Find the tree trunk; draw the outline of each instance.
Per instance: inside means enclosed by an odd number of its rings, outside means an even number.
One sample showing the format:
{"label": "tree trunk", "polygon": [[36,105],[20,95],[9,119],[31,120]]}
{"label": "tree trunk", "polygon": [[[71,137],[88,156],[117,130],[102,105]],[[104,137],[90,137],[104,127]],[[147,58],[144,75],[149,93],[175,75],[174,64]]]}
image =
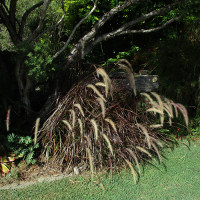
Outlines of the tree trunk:
{"label": "tree trunk", "polygon": [[[23,104],[25,111],[25,113],[29,116],[32,111],[29,96],[29,92],[31,84],[31,82],[27,74],[23,77],[24,75],[22,71],[23,68],[24,70],[24,63],[23,65],[24,59],[17,56],[16,59],[16,65],[15,74],[18,85],[18,88],[22,104]],[[23,79],[25,79],[25,83],[23,83]]]}

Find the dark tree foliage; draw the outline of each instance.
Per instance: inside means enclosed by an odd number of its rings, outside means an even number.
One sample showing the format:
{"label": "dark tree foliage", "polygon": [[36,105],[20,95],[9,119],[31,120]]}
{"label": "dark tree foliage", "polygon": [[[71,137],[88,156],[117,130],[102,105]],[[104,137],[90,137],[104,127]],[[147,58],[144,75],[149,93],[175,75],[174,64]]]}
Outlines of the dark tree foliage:
{"label": "dark tree foliage", "polygon": [[[116,55],[114,52],[124,51],[126,46],[131,49],[135,57],[137,45],[141,45],[142,49],[158,39],[160,33],[165,34],[184,15],[191,16],[189,12],[185,13],[185,9],[195,8],[193,12],[196,12],[198,2],[194,1],[179,1],[173,0],[163,1],[123,0],[125,1],[113,0],[107,0],[97,1],[84,0],[71,1],[63,0],[57,1],[53,0],[33,1],[27,1],[5,0],[0,2],[0,20],[1,26],[0,35],[2,39],[1,50],[2,63],[0,71],[6,75],[1,80],[2,90],[1,88],[2,103],[1,110],[3,110],[2,118],[4,119],[9,105],[13,105],[13,113],[16,113],[15,118],[20,117],[21,121],[31,120],[39,116],[44,118],[48,115],[60,92],[67,92],[74,82],[91,70],[85,63],[104,63],[107,59]],[[10,86],[5,91],[6,84]],[[20,128],[23,124],[17,123]]]}

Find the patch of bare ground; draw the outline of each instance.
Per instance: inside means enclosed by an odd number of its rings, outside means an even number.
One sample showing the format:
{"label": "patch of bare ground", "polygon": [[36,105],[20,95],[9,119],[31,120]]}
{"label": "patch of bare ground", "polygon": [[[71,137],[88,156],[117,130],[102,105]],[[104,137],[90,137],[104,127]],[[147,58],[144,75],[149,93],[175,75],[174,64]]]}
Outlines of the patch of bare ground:
{"label": "patch of bare ground", "polygon": [[0,190],[5,189],[18,189],[26,187],[31,185],[34,184],[42,182],[50,182],[55,180],[59,180],[68,176],[72,175],[69,170],[63,171],[49,167],[50,166],[43,166],[35,164],[29,167],[26,166],[24,162],[18,166],[13,166],[11,172],[7,176],[3,177],[0,178]]}

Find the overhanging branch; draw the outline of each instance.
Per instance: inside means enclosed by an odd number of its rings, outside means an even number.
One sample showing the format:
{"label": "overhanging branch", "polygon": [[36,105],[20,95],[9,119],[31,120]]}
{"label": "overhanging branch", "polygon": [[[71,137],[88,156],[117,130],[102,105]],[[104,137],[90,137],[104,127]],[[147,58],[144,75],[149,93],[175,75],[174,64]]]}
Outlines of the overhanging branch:
{"label": "overhanging branch", "polygon": [[20,29],[19,27],[19,36],[22,37],[24,29],[26,22],[27,19],[31,12],[35,10],[36,8],[40,7],[43,3],[43,1],[40,1],[40,2],[34,5],[27,10],[26,11],[22,17]]}
{"label": "overhanging branch", "polygon": [[130,28],[136,24],[137,24],[158,15],[162,15],[165,14],[171,10],[176,4],[171,4],[164,8],[162,8],[159,10],[155,10],[140,17],[127,23],[123,25],[119,28],[115,30],[108,33],[102,35],[98,37],[92,42],[94,46],[95,45],[100,42],[106,40],[113,38],[117,36],[126,34],[131,33],[142,33],[155,32],[153,31],[159,30],[163,28],[169,24],[180,19],[180,15],[179,17],[176,17],[168,21],[161,26],[156,28],[150,29],[144,30],[146,29],[136,30],[129,30]]}
{"label": "overhanging branch", "polygon": [[105,34],[101,36],[100,36],[85,49],[84,56],[88,54],[94,46],[103,41],[116,37],[121,35],[142,33],[142,34],[146,33],[150,33],[158,31],[164,28],[168,25],[174,22],[175,21],[177,21],[182,17],[180,16],[174,18],[169,20],[160,26],[154,28],[148,29],[133,30],[129,30],[121,31],[115,34],[113,34],[113,32]]}
{"label": "overhanging branch", "polygon": [[63,47],[51,58],[54,59],[57,57],[66,49],[69,44],[69,43],[72,39],[76,31],[85,20],[88,19],[88,18],[94,11],[96,9],[97,3],[98,0],[95,0],[94,5],[93,7],[87,15],[88,16],[86,16],[80,20],[76,26],[74,28],[67,41]]}
{"label": "overhanging branch", "polygon": [[[100,28],[99,22],[102,26],[104,22],[101,22],[101,20],[105,17],[103,16],[100,21],[100,22],[98,21],[96,26],[99,27],[96,29],[92,28],[90,32],[89,32],[79,40],[79,41],[74,47],[67,58],[67,61],[65,67],[66,67],[74,62],[81,59],[91,51],[97,44],[101,42],[121,35],[137,33],[148,33],[158,31],[162,29],[168,25],[180,19],[180,16],[174,18],[169,20],[160,26],[154,28],[148,29],[133,30],[132,27],[137,24],[141,22],[145,21],[151,18],[159,15],[163,15],[167,13],[175,7],[178,3],[179,2],[176,2],[158,10],[157,9],[146,14],[123,25],[115,30],[105,34],[98,36],[98,29],[99,28]],[[105,14],[107,17],[110,12],[110,10],[109,12]]]}
{"label": "overhanging branch", "polygon": [[14,29],[16,30],[16,22],[15,24],[16,20],[15,15],[16,14],[16,10],[17,0],[11,0],[10,3],[10,10],[9,15],[11,23]]}
{"label": "overhanging branch", "polygon": [[40,14],[41,14],[40,19],[38,26],[35,30],[26,40],[26,42],[32,42],[41,32],[44,26],[46,17],[46,13],[50,3],[51,3],[51,0],[43,0],[43,3]]}
{"label": "overhanging branch", "polygon": [[65,12],[64,8],[64,4],[63,0],[62,1],[62,6],[63,14],[59,20],[53,25],[45,30],[37,36],[34,40],[36,40],[41,37],[41,36],[47,32],[51,31],[52,30],[58,26],[62,21],[64,18],[66,13]]}
{"label": "overhanging branch", "polygon": [[74,62],[75,55],[79,55],[80,57],[80,49],[82,53],[81,57],[83,58],[84,54],[84,47],[86,43],[93,40],[96,35],[101,27],[116,14],[122,11],[126,8],[132,5],[136,4],[140,2],[142,2],[145,0],[125,0],[123,3],[113,8],[102,16],[96,23],[92,29],[85,35],[81,38],[70,52],[70,54],[67,58],[67,62],[65,66],[66,66],[69,64]]}
{"label": "overhanging branch", "polygon": [[16,46],[20,41],[16,33],[16,29],[14,25],[13,27],[13,24],[12,24],[8,14],[9,14],[6,6],[5,8],[3,4],[1,4],[0,7],[0,18],[3,23],[6,27],[10,35],[12,41]]}
{"label": "overhanging branch", "polygon": [[125,2],[113,8],[108,12],[103,15],[96,23],[92,29],[84,36],[79,41],[79,45],[87,42],[88,41],[92,40],[102,26],[116,14],[122,11],[126,8],[134,4],[138,4],[136,3],[141,2],[144,0],[125,0],[127,1],[123,1]]}
{"label": "overhanging branch", "polygon": [[172,19],[169,20],[162,25],[158,27],[150,29],[144,29],[136,30],[132,30],[122,31],[121,33],[117,34],[117,36],[124,35],[124,34],[139,33],[149,33],[158,31],[164,28],[168,25],[174,22],[174,21],[178,21],[181,17],[182,16],[177,16],[179,17],[176,17]]}

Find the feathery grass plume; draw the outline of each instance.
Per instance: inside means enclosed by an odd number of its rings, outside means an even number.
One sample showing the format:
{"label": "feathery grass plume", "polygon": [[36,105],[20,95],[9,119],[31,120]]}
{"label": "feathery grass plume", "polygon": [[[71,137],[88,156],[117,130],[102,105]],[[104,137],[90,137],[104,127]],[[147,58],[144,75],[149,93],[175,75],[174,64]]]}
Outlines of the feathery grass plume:
{"label": "feathery grass plume", "polygon": [[97,142],[98,136],[98,127],[96,122],[95,119],[92,119],[90,120],[94,128],[95,141],[96,140]]}
{"label": "feathery grass plume", "polygon": [[40,119],[41,118],[37,118],[35,124],[34,137],[34,146],[37,142],[37,136],[39,127]]}
{"label": "feathery grass plume", "polygon": [[9,107],[8,111],[7,109],[6,122],[6,128],[7,132],[9,132],[10,118],[11,107]]}
{"label": "feathery grass plume", "polygon": [[151,140],[156,143],[159,147],[163,148],[164,147],[160,140],[156,139],[152,137],[151,136]]}
{"label": "feathery grass plume", "polygon": [[86,148],[87,153],[89,158],[90,169],[91,173],[91,178],[93,181],[94,171],[93,161],[92,157],[91,152],[89,148]]}
{"label": "feathery grass plume", "polygon": [[86,140],[90,148],[91,150],[92,148],[92,143],[90,138],[86,135],[84,135],[84,137]]}
{"label": "feathery grass plume", "polygon": [[129,63],[128,66],[130,67],[128,67],[125,65],[120,63],[126,61],[123,59],[120,60],[116,63],[120,66],[119,68],[124,70],[127,71],[128,75],[128,78],[130,82],[132,88],[135,96],[137,95],[136,93],[136,89],[134,76],[133,71],[131,64],[127,61],[126,62],[126,64]]}
{"label": "feathery grass plume", "polygon": [[160,110],[155,108],[150,108],[146,110],[148,111],[146,112],[152,112],[160,114],[160,115],[164,113]]}
{"label": "feathery grass plume", "polygon": [[[163,112],[158,109],[154,108],[149,108],[151,109],[147,109],[147,112],[154,112],[154,114],[157,113],[161,116],[163,115],[164,116]],[[149,126],[152,128],[159,128],[163,127],[163,124],[154,124]]]}
{"label": "feathery grass plume", "polygon": [[106,87],[106,85],[102,82],[98,82],[94,84],[97,86]]}
{"label": "feathery grass plume", "polygon": [[162,100],[161,99],[160,95],[159,95],[155,92],[151,92],[151,93],[155,98],[156,96],[156,98],[158,101],[160,108],[160,110],[163,110],[164,109]]}
{"label": "feathery grass plume", "polygon": [[117,62],[119,63],[123,63],[127,64],[132,73],[134,73],[132,66],[128,60],[124,59],[121,59]]}
{"label": "feathery grass plume", "polygon": [[87,87],[92,89],[105,103],[106,101],[106,100],[103,96],[95,86],[91,84],[88,84]]}
{"label": "feathery grass plume", "polygon": [[72,109],[68,110],[71,112],[72,116],[72,128],[76,127],[75,126],[75,111]]}
{"label": "feathery grass plume", "polygon": [[46,151],[45,156],[45,158],[48,164],[49,158],[49,154],[50,148],[47,144],[45,147]]}
{"label": "feathery grass plume", "polygon": [[171,105],[174,107],[176,118],[178,118],[178,110],[176,105],[171,99],[170,101]]}
{"label": "feathery grass plume", "polygon": [[105,118],[106,110],[105,104],[103,100],[101,98],[97,98],[98,101],[101,107],[102,113],[103,118]]}
{"label": "feathery grass plume", "polygon": [[168,115],[170,119],[171,117],[172,119],[172,115],[168,104],[163,102],[164,110]]}
{"label": "feathery grass plume", "polygon": [[78,118],[78,120],[80,131],[81,137],[81,141],[82,143],[83,133],[83,126],[82,122],[80,118]]}
{"label": "feathery grass plume", "polygon": [[62,120],[62,121],[66,126],[67,124],[68,129],[71,131],[72,131],[72,127],[68,121],[66,120]]}
{"label": "feathery grass plume", "polygon": [[152,128],[162,128],[164,126],[161,124],[154,124],[149,126]]}
{"label": "feathery grass plume", "polygon": [[168,104],[164,103],[163,102],[164,107],[164,111],[168,114],[169,118],[169,122],[170,126],[172,125],[172,121],[173,113],[172,115]]}
{"label": "feathery grass plume", "polygon": [[168,106],[168,109],[171,115],[171,118],[174,118],[173,112],[173,108],[170,100],[166,98],[165,97],[165,101]]}
{"label": "feathery grass plume", "polygon": [[109,139],[103,132],[102,135],[106,141],[108,145],[108,147],[112,155],[113,155],[113,149]]}
{"label": "feathery grass plume", "polygon": [[136,146],[137,149],[146,154],[151,158],[152,158],[152,156],[147,150],[142,147],[138,146]]}
{"label": "feathery grass plume", "polygon": [[164,108],[163,103],[161,99],[160,95],[159,95],[155,92],[151,92],[151,93],[155,98],[156,96],[157,101],[158,99],[159,106],[159,110],[163,113],[161,114],[160,115],[161,124],[163,125],[164,121]]}
{"label": "feathery grass plume", "polygon": [[73,107],[77,107],[78,108],[80,112],[83,117],[85,116],[84,112],[80,104],[78,103],[73,105],[75,106]]}
{"label": "feathery grass plume", "polygon": [[181,104],[177,103],[176,106],[181,112],[185,120],[186,125],[188,128],[189,121],[187,109]]}
{"label": "feathery grass plume", "polygon": [[158,149],[154,143],[152,143],[152,145],[159,159],[160,164],[162,162],[162,158],[160,154]]}
{"label": "feathery grass plume", "polygon": [[138,123],[136,124],[138,128],[142,130],[142,132],[146,137],[147,142],[149,150],[151,147],[151,142],[150,137],[146,128],[142,125]]}
{"label": "feathery grass plume", "polygon": [[99,183],[99,185],[104,192],[105,190],[105,188],[103,184],[101,183]]}
{"label": "feathery grass plume", "polygon": [[[114,99],[106,99],[105,90],[106,85],[99,73],[99,80],[95,77],[90,76],[86,78],[73,87],[60,101],[56,106],[55,110],[49,118],[45,122],[38,134],[38,140],[41,140],[41,144],[49,160],[49,165],[52,160],[56,162],[60,167],[64,167],[63,163],[66,155],[68,156],[66,161],[68,166],[72,168],[84,162],[89,165],[89,153],[87,153],[86,148],[90,150],[94,173],[97,166],[98,169],[109,166],[110,168],[118,170],[126,164],[124,158],[131,162],[135,171],[139,176],[141,166],[138,164],[146,159],[149,160],[154,156],[158,157],[160,152],[161,158],[161,148],[165,147],[168,143],[173,142],[169,135],[160,133],[155,128],[149,128],[158,115],[158,123],[160,122],[160,115],[162,112],[160,108],[159,101],[153,94],[145,94],[140,99],[148,105],[137,104],[137,99],[122,87],[117,81],[113,81]],[[161,97],[164,108],[163,112],[165,116],[171,114],[170,105],[174,113],[173,105],[169,99],[170,104]],[[71,109],[75,110],[75,125],[73,129],[73,117],[69,110]],[[147,133],[136,125],[139,123],[147,128]],[[120,64],[130,67],[126,61]],[[94,131],[98,129],[98,140],[96,141],[97,135]],[[149,107],[151,112],[145,112]],[[155,116],[153,116],[153,111],[157,111]],[[160,123],[153,125],[161,127]],[[101,109],[98,99],[102,105]],[[141,134],[137,134],[140,129]],[[107,94],[110,95],[110,89]],[[95,120],[92,125],[92,119]],[[77,133],[75,138],[73,134]],[[179,109],[176,105],[175,109]],[[70,113],[70,118],[67,117]],[[109,162],[106,161],[109,157]],[[87,86],[89,83],[89,89]]]}
{"label": "feathery grass plume", "polygon": [[97,68],[96,72],[98,77],[100,76],[98,75],[101,75],[104,81],[105,87],[105,91],[106,97],[107,99],[108,95],[109,89],[110,91],[111,97],[112,95],[112,91],[113,93],[112,88],[111,80],[108,75],[103,68]]}
{"label": "feathery grass plume", "polygon": [[134,160],[136,164],[138,169],[138,173],[141,174],[139,163],[139,162],[136,155],[130,148],[126,148],[126,149]]}
{"label": "feathery grass plume", "polygon": [[150,102],[153,107],[154,107],[154,102],[150,95],[146,93],[140,93],[140,95],[145,96]]}
{"label": "feathery grass plume", "polygon": [[137,184],[136,175],[136,174],[132,165],[131,162],[126,159],[125,160],[131,170],[131,172],[133,176],[135,184]]}
{"label": "feathery grass plume", "polygon": [[109,118],[105,118],[105,122],[106,121],[112,126],[113,130],[117,133],[117,129],[115,123],[113,122],[114,121]]}

